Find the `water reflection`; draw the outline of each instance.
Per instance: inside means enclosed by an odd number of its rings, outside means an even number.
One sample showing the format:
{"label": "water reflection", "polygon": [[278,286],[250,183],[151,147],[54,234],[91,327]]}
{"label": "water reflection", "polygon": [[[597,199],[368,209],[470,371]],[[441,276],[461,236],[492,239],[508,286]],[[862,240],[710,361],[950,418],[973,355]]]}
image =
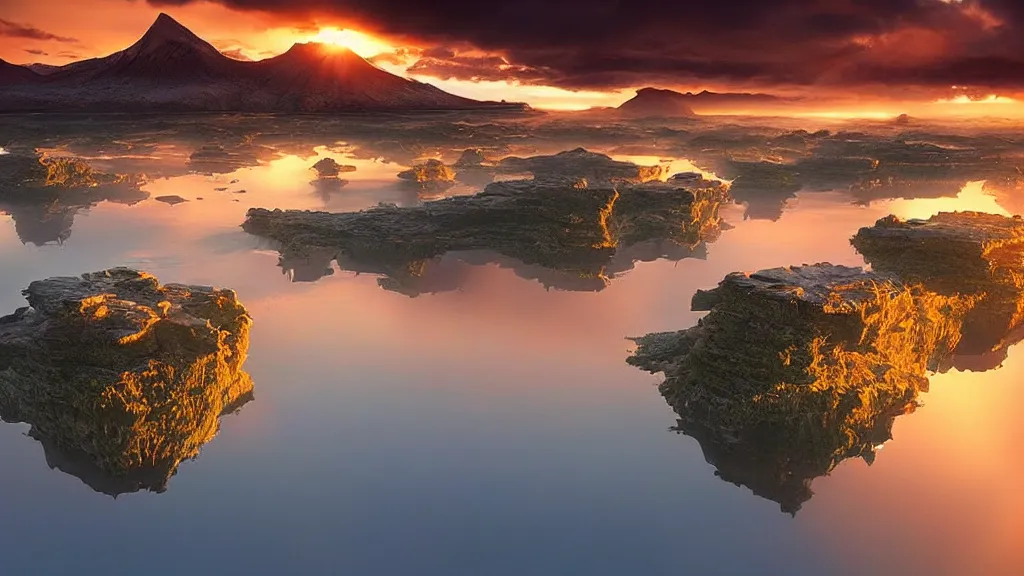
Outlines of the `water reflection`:
{"label": "water reflection", "polygon": [[139,490],[164,491],[181,461],[198,456],[201,447],[217,435],[219,417],[238,410],[253,398],[253,382],[242,369],[248,350],[251,319],[232,291],[172,284],[162,286],[151,276],[124,267],[75,277],[55,278],[34,282],[24,291],[30,305],[0,319],[0,416],[4,421],[30,423],[29,435],[42,444],[48,465],[79,478],[94,490],[113,496]]}
{"label": "water reflection", "polygon": [[[907,218],[964,208],[1014,212],[1015,189],[980,170],[957,169],[975,183],[940,200],[950,189],[875,187],[876,191],[916,198],[859,202],[847,176],[816,175],[820,164],[853,174],[869,170],[875,146],[916,152],[915,137],[1010,159],[1021,156],[1017,128],[995,127],[991,133],[916,123],[901,144],[896,129],[856,126],[869,133],[797,133],[793,125],[754,126],[746,119],[698,119],[685,126],[615,123],[600,126],[498,119],[223,118],[25,119],[0,116],[0,131],[11,154],[65,151],[110,174],[145,173],[147,199],[131,206],[101,202],[78,213],[70,241],[40,248],[18,242],[15,223],[0,222],[1,297],[7,310],[21,304],[18,292],[32,279],[128,264],[156,272],[165,280],[233,286],[257,319],[248,369],[261,384],[260,402],[248,405],[160,497],[133,496],[114,503],[83,490],[75,478],[43,468],[37,443],[17,433],[29,425],[3,425],[0,443],[7,464],[0,483],[8,494],[5,566],[15,573],[66,573],[85,560],[108,563],[112,572],[143,563],[154,539],[189,551],[151,570],[175,574],[199,563],[215,570],[330,572],[342,556],[354,573],[450,573],[495,571],[494,558],[511,559],[496,572],[671,573],[685,556],[697,572],[847,573],[967,573],[981,569],[992,574],[1018,572],[1021,505],[1013,479],[1021,477],[1015,448],[1020,442],[1017,346],[1002,369],[982,374],[951,370],[929,377],[928,409],[900,419],[898,401],[863,422],[837,411],[838,428],[810,427],[805,442],[783,424],[738,442],[697,414],[677,424],[703,443],[663,434],[673,410],[649,387],[657,379],[625,365],[622,335],[688,327],[697,320],[688,297],[730,272],[825,260],[859,267],[865,263],[848,242],[856,230],[891,212]],[[434,157],[455,168],[457,184],[444,195],[475,193],[492,179],[522,179],[524,175],[456,166],[465,149],[479,149],[487,165],[508,157],[548,156],[581,147],[641,166],[671,166],[663,174],[706,171],[727,178],[718,161],[801,163],[800,191],[762,203],[782,218],[743,220],[744,207],[721,202],[719,216],[736,228],[692,247],[661,238],[618,247],[604,269],[612,284],[488,251],[451,251],[390,275],[371,264],[316,255],[282,263],[300,279],[322,278],[317,283],[291,283],[279,273],[277,248],[240,231],[247,210],[256,207],[353,212],[385,203],[419,207],[426,198],[399,183],[398,173]],[[274,153],[230,172],[200,171],[189,158],[204,146],[219,145],[229,154],[256,157],[244,134]],[[325,157],[358,169],[342,175],[348,184],[321,195],[310,167]],[[778,506],[714,478],[701,452],[724,476],[802,508],[796,521],[778,513]],[[864,464],[891,430],[898,436],[869,469]],[[812,483],[814,499],[806,502],[806,483],[844,457],[846,464]],[[189,201],[171,208],[153,198],[178,194]],[[409,555],[389,555],[395,541],[412,543]],[[254,550],[225,560],[225,546]],[[836,438],[843,425],[854,431],[856,442]],[[414,294],[436,293],[410,300],[377,284]],[[873,554],[850,554],[849,542],[858,542]],[[670,185],[687,189],[698,179],[690,177]],[[958,349],[953,365],[967,367]]]}

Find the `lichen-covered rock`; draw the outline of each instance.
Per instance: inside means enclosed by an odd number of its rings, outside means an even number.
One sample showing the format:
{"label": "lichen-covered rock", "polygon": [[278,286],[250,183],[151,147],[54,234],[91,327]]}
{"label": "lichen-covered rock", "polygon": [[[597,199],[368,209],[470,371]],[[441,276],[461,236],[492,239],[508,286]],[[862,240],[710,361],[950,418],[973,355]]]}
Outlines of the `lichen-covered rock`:
{"label": "lichen-covered rock", "polygon": [[653,334],[636,339],[638,348],[628,362],[649,371],[666,374],[660,391],[679,416],[678,430],[699,439],[708,459],[725,480],[751,488],[756,494],[778,501],[784,511],[794,512],[811,496],[810,481],[831,471],[842,460],[857,456],[871,460],[876,445],[887,439],[893,418],[914,407],[917,394],[927,387],[926,375],[951,353],[959,338],[962,317],[974,302],[969,298],[937,295],[914,285],[906,285],[889,276],[846,266],[820,265],[765,270],[752,274],[734,273],[726,277],[717,289],[698,295],[695,308],[710,306],[710,313],[692,328],[678,332]]}
{"label": "lichen-covered rock", "polygon": [[24,292],[30,305],[0,319],[0,415],[5,421],[30,423],[32,436],[43,444],[50,464],[75,475],[96,490],[113,495],[143,489],[162,491],[182,460],[195,457],[218,430],[220,416],[235,410],[252,398],[253,383],[242,367],[247,354],[251,319],[232,291],[175,284],[161,286],[153,276],[126,268],[117,268],[76,277],[59,277],[31,283]]}
{"label": "lichen-covered rock", "polygon": [[506,157],[497,164],[500,170],[507,173],[531,173],[537,179],[563,179],[574,180],[582,178],[594,183],[621,182],[644,183],[664,178],[666,168],[662,166],[639,166],[630,162],[617,161],[606,155],[587,151],[584,147],[547,156],[536,156],[524,158],[516,157]]}
{"label": "lichen-covered rock", "polygon": [[606,186],[578,189],[568,182],[524,180],[493,183],[480,194],[428,202],[420,206],[401,208],[385,206],[354,213],[335,213],[250,209],[243,227],[248,232],[280,242],[283,260],[301,259],[308,253],[332,250],[338,262],[396,279],[420,277],[413,272],[424,268],[418,263],[451,252],[487,250],[528,263],[587,277],[601,277],[618,248],[660,238],[691,247],[715,238],[719,229],[718,206],[722,200],[722,190],[689,191],[662,185],[618,187]]}
{"label": "lichen-covered rock", "polygon": [[929,290],[946,295],[969,295],[977,299],[977,303],[965,320],[962,342],[957,351],[958,355],[974,356],[987,355],[991,359],[983,367],[998,365],[1005,357],[1007,348],[1020,339],[1019,329],[1024,325],[1024,219],[975,212],[939,213],[927,220],[901,220],[894,215],[881,219],[874,226],[862,228],[851,241],[854,246],[876,270],[895,274],[908,281],[922,284]]}
{"label": "lichen-covered rock", "polygon": [[454,183],[456,174],[454,170],[439,160],[435,159],[429,159],[425,163],[414,166],[411,169],[398,173],[399,178],[416,184],[426,189],[436,190],[451,187]]}

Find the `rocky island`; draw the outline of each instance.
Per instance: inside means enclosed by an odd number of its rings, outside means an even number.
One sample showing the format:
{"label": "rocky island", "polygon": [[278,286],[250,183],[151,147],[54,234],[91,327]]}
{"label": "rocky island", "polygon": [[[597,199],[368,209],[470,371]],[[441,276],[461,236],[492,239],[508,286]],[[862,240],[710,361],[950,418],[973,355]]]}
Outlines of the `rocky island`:
{"label": "rocky island", "polygon": [[220,416],[233,412],[252,399],[253,383],[242,367],[247,356],[251,318],[231,290],[175,284],[161,285],[152,275],[125,268],[116,268],[75,277],[57,277],[31,283],[24,293],[30,305],[0,319],[0,416],[6,422],[25,422],[31,426],[29,434],[42,443],[49,465],[80,478],[96,491],[112,495],[141,490],[163,491],[181,461],[198,456],[201,447],[217,434]]}
{"label": "rocky island", "polygon": [[785,512],[794,513],[812,496],[810,481],[829,472],[843,460],[857,456],[871,462],[876,447],[889,439],[894,418],[915,408],[918,393],[927,389],[927,375],[950,355],[960,339],[962,320],[974,302],[968,297],[939,295],[884,274],[828,264],[808,266],[729,274],[715,290],[697,292],[693,302],[694,310],[711,310],[695,327],[677,332],[652,334],[636,339],[638,348],[627,362],[646,370],[666,374],[659,390],[679,416],[677,431],[696,438],[720,477],[777,502]]}
{"label": "rocky island", "polygon": [[523,158],[512,156],[500,160],[497,165],[497,170],[502,173],[517,174],[530,173],[536,179],[568,179],[573,180],[582,178],[594,183],[619,182],[641,183],[662,179],[665,175],[665,166],[639,166],[630,162],[613,160],[609,155],[592,152],[580,147],[572,150],[560,152],[553,155],[542,155]]}
{"label": "rocky island", "polygon": [[336,213],[251,209],[242,228],[252,234],[279,242],[282,264],[313,259],[321,269],[335,259],[346,268],[376,273],[390,279],[387,285],[413,283],[422,275],[425,262],[450,252],[488,251],[517,261],[583,278],[606,278],[606,270],[619,249],[657,239],[669,240],[690,248],[715,237],[719,229],[718,207],[726,193],[722,187],[690,190],[659,183],[616,186],[554,180],[521,180],[492,183],[478,195],[450,198],[402,208],[387,205],[355,213]]}

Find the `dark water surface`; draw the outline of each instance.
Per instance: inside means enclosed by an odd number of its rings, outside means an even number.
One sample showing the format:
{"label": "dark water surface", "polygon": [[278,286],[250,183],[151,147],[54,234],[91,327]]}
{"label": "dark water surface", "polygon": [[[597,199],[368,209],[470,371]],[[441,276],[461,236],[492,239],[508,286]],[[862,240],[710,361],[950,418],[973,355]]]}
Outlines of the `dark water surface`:
{"label": "dark water surface", "polygon": [[[1015,347],[998,370],[936,374],[917,412],[899,418],[873,465],[851,459],[811,484],[815,495],[792,517],[778,504],[718,478],[694,439],[671,432],[676,416],[657,391],[658,378],[626,365],[630,336],[692,326],[700,315],[689,311],[691,295],[733,271],[815,262],[864,265],[848,242],[853,232],[887,214],[923,218],[939,210],[970,209],[1006,214],[1008,209],[976,181],[940,198],[880,200],[858,205],[843,191],[802,191],[787,200],[778,220],[749,219],[749,205],[727,205],[721,215],[732,226],[706,247],[706,257],[641,262],[597,292],[549,289],[512,264],[449,255],[431,265],[444,290],[412,297],[380,288],[377,276],[334,268],[330,275],[282,272],[274,247],[238,228],[250,206],[350,211],[385,201],[406,205],[423,201],[393,178],[407,163],[364,157],[340,145],[266,160],[223,173],[155,175],[143,188],[151,197],[133,205],[105,202],[48,218],[5,208],[0,220],[0,314],[24,305],[20,291],[33,280],[126,265],[150,271],[162,280],[234,288],[254,319],[247,369],[255,382],[255,400],[222,420],[220,433],[194,461],[184,462],[164,493],[97,494],[73,475],[50,469],[26,424],[0,424],[0,496],[5,520],[0,528],[0,573],[7,574],[697,574],[1024,574],[1024,462],[1019,453],[1024,441],[1024,355]],[[324,194],[311,187],[309,166],[321,155],[358,166],[342,189]],[[146,153],[149,163],[183,164],[172,147]],[[152,198],[173,193],[191,200],[173,207]],[[680,172],[688,161],[660,153]],[[461,185],[448,193],[472,193],[476,188]]]}

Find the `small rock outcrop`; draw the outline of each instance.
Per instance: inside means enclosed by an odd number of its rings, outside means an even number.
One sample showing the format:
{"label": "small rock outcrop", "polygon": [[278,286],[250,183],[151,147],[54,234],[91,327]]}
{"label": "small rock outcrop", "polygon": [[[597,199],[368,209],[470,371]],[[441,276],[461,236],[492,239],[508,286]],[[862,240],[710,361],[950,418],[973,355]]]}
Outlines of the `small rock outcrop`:
{"label": "small rock outcrop", "polygon": [[148,198],[149,194],[139,188],[144,182],[142,175],[108,174],[97,170],[81,158],[15,153],[0,155],[0,212],[11,214],[18,236],[23,242],[41,245],[53,242],[62,243],[70,239],[75,213],[105,201],[131,205]]}
{"label": "small rock outcrop", "polygon": [[887,440],[895,417],[913,409],[919,392],[927,389],[927,374],[950,355],[959,338],[962,318],[973,302],[969,298],[939,295],[884,275],[844,266],[820,265],[765,270],[752,274],[734,273],[726,277],[716,289],[696,294],[693,309],[711,311],[695,327],[678,332],[652,334],[636,339],[639,348],[627,362],[646,370],[666,374],[660,391],[679,416],[677,431],[698,438],[707,458],[724,480],[750,488],[755,494],[779,502],[784,512],[794,513],[812,496],[810,481],[829,472],[843,460],[859,456],[871,463],[876,446]]}
{"label": "small rock outcrop", "polygon": [[355,213],[335,213],[250,209],[242,229],[281,243],[282,261],[303,261],[307,254],[316,253],[316,270],[335,258],[344,268],[376,272],[395,281],[414,281],[424,262],[449,252],[488,251],[526,263],[589,278],[605,278],[606,268],[620,248],[662,238],[690,248],[715,238],[719,230],[718,208],[723,198],[721,189],[691,191],[662,184],[614,187],[605,185],[576,188],[569,182],[521,180],[492,183],[480,194],[428,202],[420,206],[400,208],[387,205]]}
{"label": "small rock outcrop", "polygon": [[242,367],[247,355],[251,319],[231,290],[175,284],[161,285],[152,275],[125,268],[117,268],[76,277],[59,277],[31,283],[24,293],[30,305],[0,319],[0,414],[4,421],[30,423],[30,435],[42,443],[50,465],[77,476],[96,491],[114,495],[141,490],[163,491],[181,461],[197,456],[201,448],[217,434],[220,416],[234,411],[252,398],[253,383]]}
{"label": "small rock outcrop", "polygon": [[974,212],[938,213],[927,220],[904,220],[891,216],[879,220],[874,226],[862,228],[851,241],[873,269],[897,275],[907,281],[918,283],[939,294],[970,296],[977,302],[964,321],[963,338],[957,349],[958,356],[974,357],[975,361],[985,358],[978,367],[985,369],[998,366],[1006,356],[1007,348],[1024,337],[1024,242],[1024,219]]}
{"label": "small rock outcrop", "polygon": [[459,168],[478,168],[483,166],[488,161],[482,150],[478,149],[465,149],[462,153],[457,161],[455,162],[454,167]]}
{"label": "small rock outcrop", "polygon": [[438,159],[429,159],[425,163],[414,166],[410,169],[399,173],[398,178],[413,183],[428,192],[441,192],[455,185],[455,171]]}
{"label": "small rock outcrop", "polygon": [[341,173],[353,172],[357,170],[356,166],[347,165],[342,165],[338,163],[332,158],[323,158],[314,164],[310,169],[316,171],[318,179],[325,179],[338,178]]}
{"label": "small rock outcrop", "polygon": [[498,170],[507,173],[530,173],[537,179],[563,179],[574,180],[583,178],[592,183],[622,182],[641,183],[658,180],[664,177],[666,168],[662,166],[639,166],[630,162],[617,161],[607,155],[591,152],[582,147],[548,156],[536,156],[524,158],[516,157],[507,157],[498,162]]}

